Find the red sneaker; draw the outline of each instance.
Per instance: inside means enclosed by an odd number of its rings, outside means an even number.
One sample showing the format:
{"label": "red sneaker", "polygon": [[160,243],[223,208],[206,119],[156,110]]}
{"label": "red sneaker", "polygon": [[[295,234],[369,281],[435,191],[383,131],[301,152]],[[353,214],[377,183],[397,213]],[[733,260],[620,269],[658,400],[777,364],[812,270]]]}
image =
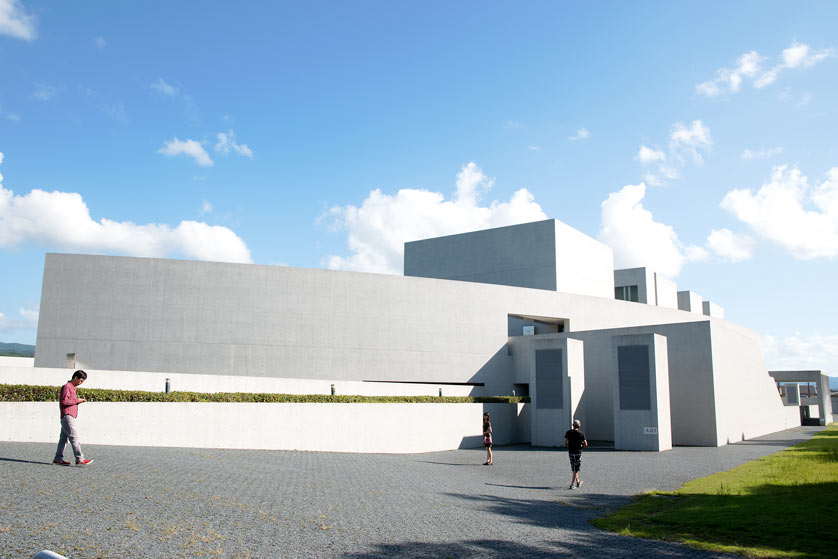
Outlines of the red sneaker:
{"label": "red sneaker", "polygon": [[61,460],[55,460],[53,461],[53,465],[69,466],[70,462],[62,460],[64,459]]}
{"label": "red sneaker", "polygon": [[85,460],[78,461],[76,462],[76,466],[84,466],[91,463],[94,460],[90,459],[83,459]]}

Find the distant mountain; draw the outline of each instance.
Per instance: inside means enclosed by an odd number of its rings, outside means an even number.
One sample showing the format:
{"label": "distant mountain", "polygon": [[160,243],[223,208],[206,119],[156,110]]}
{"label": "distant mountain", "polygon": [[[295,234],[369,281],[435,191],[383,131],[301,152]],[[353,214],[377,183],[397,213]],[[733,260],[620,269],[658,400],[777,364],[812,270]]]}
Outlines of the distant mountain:
{"label": "distant mountain", "polygon": [[15,343],[8,343],[0,342],[0,355],[4,356],[27,357],[34,357],[35,346],[31,345]]}

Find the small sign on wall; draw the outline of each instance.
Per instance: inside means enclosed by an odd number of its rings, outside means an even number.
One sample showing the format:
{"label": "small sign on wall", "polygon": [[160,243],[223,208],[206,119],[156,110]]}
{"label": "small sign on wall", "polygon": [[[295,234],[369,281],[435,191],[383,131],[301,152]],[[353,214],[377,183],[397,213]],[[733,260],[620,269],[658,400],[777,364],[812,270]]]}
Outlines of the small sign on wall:
{"label": "small sign on wall", "polygon": [[528,326],[523,326],[523,335],[526,336],[531,336],[535,334],[535,331],[534,326],[530,325]]}
{"label": "small sign on wall", "polygon": [[644,435],[657,435],[657,428],[655,427],[643,427]]}

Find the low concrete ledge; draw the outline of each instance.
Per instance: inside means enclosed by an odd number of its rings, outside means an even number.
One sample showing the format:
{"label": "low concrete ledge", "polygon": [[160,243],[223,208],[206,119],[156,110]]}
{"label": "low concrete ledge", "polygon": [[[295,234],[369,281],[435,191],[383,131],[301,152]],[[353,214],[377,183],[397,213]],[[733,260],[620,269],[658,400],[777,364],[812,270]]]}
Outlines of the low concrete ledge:
{"label": "low concrete ledge", "polygon": [[[529,404],[434,404],[240,403],[121,403],[89,402],[80,405],[79,419],[82,444],[207,448],[292,450],[373,453],[420,453],[482,446],[481,429],[483,411],[491,412],[495,444],[529,442]],[[1,402],[0,407],[0,441],[57,443],[60,428],[57,402]]]}

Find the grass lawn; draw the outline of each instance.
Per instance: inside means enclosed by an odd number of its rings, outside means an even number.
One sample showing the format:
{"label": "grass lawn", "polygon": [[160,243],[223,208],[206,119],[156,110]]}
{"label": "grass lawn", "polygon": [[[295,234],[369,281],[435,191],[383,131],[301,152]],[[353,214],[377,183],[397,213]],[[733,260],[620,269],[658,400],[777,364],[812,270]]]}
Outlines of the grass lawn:
{"label": "grass lawn", "polygon": [[639,496],[634,502],[611,516],[592,521],[598,527],[625,535],[679,542],[698,548],[739,554],[749,557],[833,558],[838,556],[838,524],[832,519],[838,507],[838,424],[832,424],[808,441],[730,470],[689,482],[674,492],[653,492]]}

